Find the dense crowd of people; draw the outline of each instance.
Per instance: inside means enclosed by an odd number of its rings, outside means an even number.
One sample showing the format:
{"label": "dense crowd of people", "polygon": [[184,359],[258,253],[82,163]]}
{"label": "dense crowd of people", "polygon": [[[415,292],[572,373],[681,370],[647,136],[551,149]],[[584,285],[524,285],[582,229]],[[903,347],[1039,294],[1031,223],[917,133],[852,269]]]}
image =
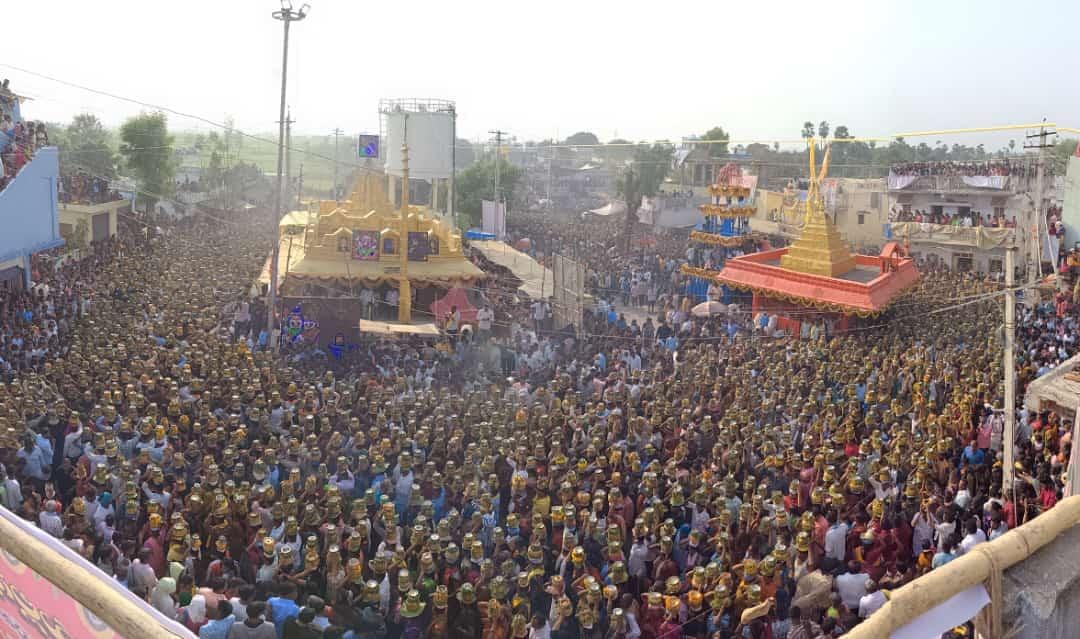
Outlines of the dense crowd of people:
{"label": "dense crowd of people", "polygon": [[48,145],[48,134],[44,122],[24,121],[21,115],[20,103],[21,99],[9,89],[9,80],[5,79],[0,84],[0,190],[4,189],[15,176],[32,158],[37,149]]}
{"label": "dense crowd of people", "polygon": [[[743,315],[692,317],[677,285],[641,324],[610,309],[591,309],[581,326],[552,326],[544,308],[494,284],[484,293],[498,312],[471,335],[372,341],[343,367],[276,359],[265,347],[257,311],[241,327],[221,315],[221,292],[248,291],[265,259],[267,238],[249,237],[245,223],[152,221],[81,261],[43,268],[34,276],[40,297],[20,296],[3,305],[4,330],[23,337],[11,358],[22,363],[0,389],[0,502],[50,533],[200,638],[415,638],[812,639],[841,635],[883,605],[887,592],[1054,506],[1069,456],[1069,427],[1053,414],[1020,414],[1016,485],[1001,492],[1002,407],[998,300],[977,302],[943,315],[929,313],[998,289],[998,284],[972,275],[929,273],[883,317],[857,330],[803,339],[775,337]],[[654,248],[642,258],[611,251],[613,233],[526,221],[511,231],[542,249],[584,256],[604,290],[623,289],[622,272],[663,280],[667,262],[680,262],[687,245]],[[1076,351],[1077,308],[1062,298],[1019,314],[1018,368],[1024,384]],[[26,359],[32,334],[46,350]]]}
{"label": "dense crowd of people", "polygon": [[890,173],[899,176],[1012,176],[1024,177],[1035,174],[1035,167],[1033,163],[1025,159],[1019,158],[1000,158],[980,161],[934,161],[901,163],[890,166]]}

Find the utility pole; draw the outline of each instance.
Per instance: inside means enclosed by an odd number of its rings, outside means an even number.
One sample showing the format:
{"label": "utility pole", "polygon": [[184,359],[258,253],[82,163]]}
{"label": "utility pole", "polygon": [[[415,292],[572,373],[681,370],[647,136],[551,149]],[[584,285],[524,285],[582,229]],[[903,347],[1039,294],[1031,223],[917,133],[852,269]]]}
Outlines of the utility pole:
{"label": "utility pole", "polygon": [[301,163],[300,166],[298,181],[296,203],[296,208],[299,210],[301,207],[301,202],[303,183],[303,163]]}
{"label": "utility pole", "polygon": [[339,190],[339,159],[340,159],[338,147],[339,139],[343,132],[340,128],[336,128],[332,131],[335,137],[334,156],[334,179],[333,183],[334,195],[334,199],[340,201]]}
{"label": "utility pole", "polygon": [[456,180],[456,105],[451,107],[452,127],[451,164],[451,174],[448,187],[447,200],[447,209],[452,224],[456,227],[458,223],[456,212],[455,200]]}
{"label": "utility pole", "polygon": [[502,201],[500,190],[500,175],[501,145],[503,136],[508,134],[500,129],[488,132],[495,136],[495,157],[494,196],[497,214],[502,211],[505,221],[505,216],[504,209],[499,207]]}
{"label": "utility pole", "polygon": [[408,274],[408,230],[407,223],[409,208],[409,150],[407,142],[407,118],[404,125],[405,129],[403,137],[404,143],[401,148],[402,160],[402,176],[399,241],[398,251],[400,268],[399,279],[398,323],[407,324],[411,322],[411,284]]}
{"label": "utility pole", "polygon": [[230,204],[229,193],[228,178],[230,159],[229,151],[231,134],[232,132],[231,128],[226,128],[224,137],[225,147],[224,167],[223,172],[222,184],[224,196],[224,208],[227,212],[231,210]]}
{"label": "utility pole", "polygon": [[551,200],[551,192],[553,173],[553,164],[555,149],[551,148],[549,150],[547,183],[546,192],[546,198],[549,207],[553,208]]}
{"label": "utility pole", "polygon": [[[291,192],[292,188],[291,175],[291,125],[295,122],[291,117],[291,107],[286,117],[285,126],[285,151],[284,184],[284,200],[286,208],[291,208]],[[282,210],[283,214],[288,213],[288,210]]]}
{"label": "utility pole", "polygon": [[631,238],[634,220],[636,216],[637,206],[633,206],[635,201],[640,202],[638,178],[635,174],[632,164],[627,166],[624,178],[624,185],[623,194],[626,201],[626,209],[624,248],[626,254],[630,254],[631,242]]}
{"label": "utility pole", "polygon": [[[1030,231],[1033,242],[1028,259],[1034,263],[1028,277],[1030,284],[1036,284],[1041,277],[1042,271],[1043,226],[1045,222],[1044,195],[1045,181],[1044,177],[1045,169],[1045,151],[1051,146],[1047,141],[1047,136],[1056,135],[1056,131],[1048,131],[1045,126],[1041,126],[1038,134],[1030,134],[1026,136],[1028,139],[1039,138],[1038,144],[1025,144],[1025,149],[1037,148],[1036,187],[1036,193],[1034,201],[1034,209],[1035,219]],[[1057,256],[1047,256],[1052,264],[1056,262]]]}
{"label": "utility pole", "polygon": [[278,348],[278,337],[276,333],[275,312],[278,281],[278,264],[280,249],[280,238],[278,227],[282,214],[282,174],[284,159],[284,143],[286,112],[286,98],[289,24],[293,21],[299,21],[305,18],[310,7],[306,3],[297,11],[293,11],[290,0],[283,0],[280,10],[272,13],[272,17],[283,22],[284,31],[283,42],[283,58],[281,76],[281,91],[279,113],[279,130],[277,168],[278,181],[275,192],[271,223],[273,238],[270,266],[270,279],[267,300],[267,319],[266,324],[269,346],[275,353]]}
{"label": "utility pole", "polygon": [[1016,381],[1014,357],[1015,350],[1016,308],[1015,275],[1014,257],[1016,250],[1016,245],[1006,247],[1004,261],[1006,284],[1005,309],[1005,344],[1003,366],[1005,387],[1004,410],[1004,426],[1002,436],[1003,452],[1002,475],[1002,496],[1007,499],[1013,498],[1013,474],[1016,416]]}

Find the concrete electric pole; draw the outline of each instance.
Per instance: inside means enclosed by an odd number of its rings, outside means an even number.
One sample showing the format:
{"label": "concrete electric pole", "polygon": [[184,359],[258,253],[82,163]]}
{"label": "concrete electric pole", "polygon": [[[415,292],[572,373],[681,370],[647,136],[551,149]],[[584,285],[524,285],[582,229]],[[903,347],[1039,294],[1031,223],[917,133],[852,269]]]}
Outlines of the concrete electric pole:
{"label": "concrete electric pole", "polygon": [[[1029,283],[1034,284],[1038,282],[1042,275],[1042,263],[1045,258],[1042,254],[1044,235],[1043,229],[1046,223],[1046,212],[1044,207],[1045,189],[1045,171],[1046,149],[1053,145],[1047,142],[1048,136],[1056,135],[1056,131],[1049,131],[1045,126],[1040,128],[1039,133],[1027,135],[1028,139],[1038,138],[1039,142],[1035,144],[1026,144],[1024,149],[1037,149],[1036,179],[1035,194],[1033,206],[1035,220],[1029,230],[1032,241],[1028,260],[1034,264],[1028,275]],[[1057,256],[1045,256],[1056,267]]]}
{"label": "concrete electric pole", "polygon": [[273,235],[272,249],[270,263],[270,279],[267,300],[267,315],[266,324],[269,347],[276,352],[278,347],[278,337],[276,333],[275,312],[278,281],[278,263],[280,251],[280,237],[278,231],[278,225],[282,215],[282,177],[284,158],[284,141],[285,131],[289,25],[294,21],[299,21],[305,18],[310,7],[307,3],[294,12],[290,0],[282,0],[281,10],[272,13],[272,17],[283,22],[284,31],[283,42],[283,58],[281,74],[281,89],[279,113],[279,132],[277,166],[278,183],[275,192],[271,228]]}
{"label": "concrete electric pole", "polygon": [[[500,207],[502,200],[500,190],[500,175],[501,147],[503,136],[508,135],[505,131],[498,130],[488,132],[495,136],[495,160],[494,191],[494,197],[497,213],[502,212],[506,209]],[[500,240],[504,238],[496,238]]]}
{"label": "concrete electric pole", "polygon": [[1006,283],[1005,310],[1005,344],[1003,362],[1005,393],[1003,410],[1004,424],[1002,436],[1003,453],[1002,466],[1002,496],[1010,499],[1013,491],[1013,472],[1016,423],[1016,379],[1014,358],[1015,352],[1016,304],[1014,256],[1017,248],[1013,245],[1006,248],[1004,263]]}
{"label": "concrete electric pole", "polygon": [[335,138],[334,153],[334,179],[333,183],[334,199],[340,201],[339,188],[339,164],[340,160],[339,149],[339,139],[343,132],[340,128],[334,128],[333,133]]}

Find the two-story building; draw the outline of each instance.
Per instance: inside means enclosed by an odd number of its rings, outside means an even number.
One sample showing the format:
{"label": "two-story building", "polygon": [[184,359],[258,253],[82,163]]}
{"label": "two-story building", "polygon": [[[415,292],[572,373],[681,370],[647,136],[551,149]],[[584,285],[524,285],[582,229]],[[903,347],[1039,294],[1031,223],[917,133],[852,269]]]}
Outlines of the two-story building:
{"label": "two-story building", "polygon": [[1033,234],[1018,231],[1034,227],[1035,213],[1034,201],[1035,175],[1033,170],[1001,175],[979,175],[970,171],[959,173],[953,170],[936,172],[933,163],[926,163],[921,175],[903,175],[893,170],[888,179],[891,221],[885,231],[886,239],[908,240],[913,257],[939,262],[952,269],[994,273],[1002,272],[1005,248],[1015,244],[1019,249],[1018,267],[1031,263],[1038,250]]}
{"label": "two-story building", "polygon": [[59,232],[58,191],[59,161],[57,147],[44,147],[36,151],[31,159],[0,192],[0,228],[4,229],[0,237],[0,289],[24,289],[30,286],[32,273],[31,260],[33,254],[63,245],[64,241]]}
{"label": "two-story building", "polygon": [[92,244],[115,236],[117,232],[118,220],[121,215],[131,215],[131,201],[120,198],[103,203],[59,202],[59,233],[72,248],[85,248]]}
{"label": "two-story building", "polygon": [[[866,254],[876,254],[885,242],[884,235],[888,221],[889,197],[885,179],[827,178],[820,186],[825,206],[825,212],[833,226],[853,251]],[[805,211],[804,204],[806,192],[797,181],[792,180],[784,191],[758,189],[756,200],[757,212],[750,222],[752,227],[759,232],[779,236],[788,240],[794,240],[800,235]]]}

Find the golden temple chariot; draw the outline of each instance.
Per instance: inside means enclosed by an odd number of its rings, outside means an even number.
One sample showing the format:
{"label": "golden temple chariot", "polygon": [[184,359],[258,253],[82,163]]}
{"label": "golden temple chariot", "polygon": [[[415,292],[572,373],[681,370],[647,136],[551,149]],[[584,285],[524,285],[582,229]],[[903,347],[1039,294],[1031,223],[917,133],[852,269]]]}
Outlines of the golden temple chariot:
{"label": "golden temple chariot", "polygon": [[326,200],[309,202],[306,210],[294,211],[283,217],[279,225],[279,235],[283,243],[280,253],[281,293],[283,297],[319,296],[340,297],[355,295],[363,288],[376,288],[386,284],[397,286],[400,292],[398,321],[410,322],[411,288],[469,286],[486,275],[464,256],[460,233],[427,206],[409,205],[406,168],[400,207],[395,207],[387,195],[385,174],[367,171],[358,177],[348,198],[341,202]]}
{"label": "golden temple chariot", "polygon": [[824,203],[819,191],[819,185],[828,172],[829,154],[828,148],[819,172],[816,167],[814,142],[810,142],[809,149],[810,182],[808,188],[805,206],[805,223],[798,238],[781,258],[780,265],[784,268],[794,271],[834,277],[850,272],[856,268],[856,262],[843,239],[824,213]]}

